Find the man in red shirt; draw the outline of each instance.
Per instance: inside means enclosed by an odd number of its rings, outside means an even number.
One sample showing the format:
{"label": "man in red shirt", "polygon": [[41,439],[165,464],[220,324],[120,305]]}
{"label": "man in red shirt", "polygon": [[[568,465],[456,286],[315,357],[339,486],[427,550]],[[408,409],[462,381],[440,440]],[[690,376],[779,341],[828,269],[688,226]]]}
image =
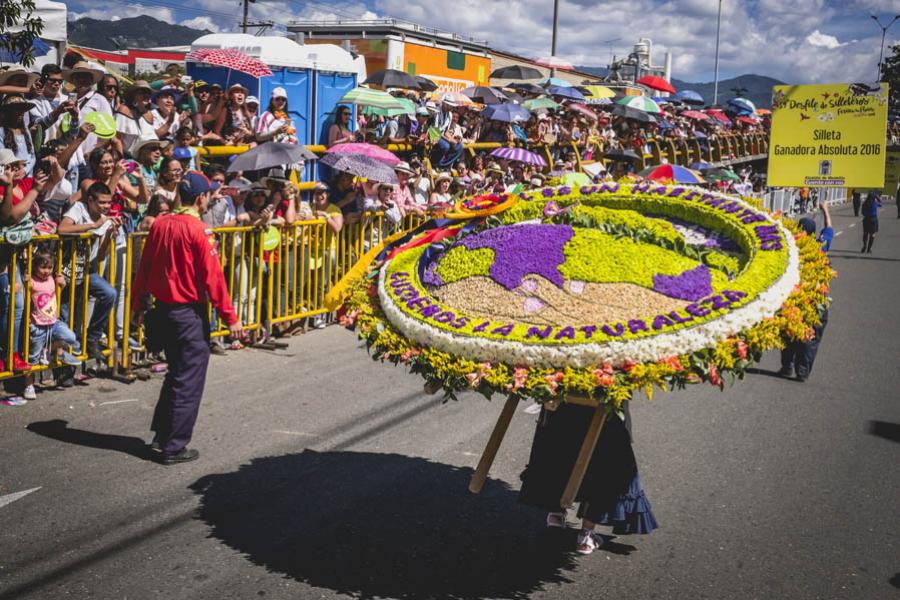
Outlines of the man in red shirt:
{"label": "man in red shirt", "polygon": [[151,428],[155,433],[154,444],[162,451],[162,464],[176,464],[197,459],[199,452],[188,448],[201,401],[210,353],[207,300],[213,304],[236,340],[242,337],[242,325],[232,305],[218,257],[215,239],[199,217],[208,207],[210,192],[217,188],[200,172],[188,172],[177,187],[182,208],[172,213],[158,217],[151,228],[134,281],[132,314],[139,325],[149,295],[155,296],[160,316],[154,326],[158,328],[168,364],[168,369],[155,411]]}

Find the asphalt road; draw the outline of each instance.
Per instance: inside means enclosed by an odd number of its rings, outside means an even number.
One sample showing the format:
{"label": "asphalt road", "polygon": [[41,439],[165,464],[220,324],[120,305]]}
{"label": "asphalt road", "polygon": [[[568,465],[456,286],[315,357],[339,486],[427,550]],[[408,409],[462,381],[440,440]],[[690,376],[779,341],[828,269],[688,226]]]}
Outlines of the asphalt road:
{"label": "asphalt road", "polygon": [[421,381],[403,370],[371,361],[351,333],[335,326],[294,339],[286,352],[244,351],[214,358],[194,442],[202,459],[170,468],[145,460],[148,428],[160,380],[126,385],[100,380],[67,392],[47,392],[26,406],[0,408],[0,598],[204,599],[384,597],[393,598],[900,598],[900,368],[900,308],[900,224],[892,204],[885,206],[874,254],[859,255],[860,227],[846,206],[835,211],[834,266],[841,274],[831,289],[835,300],[813,375],[805,385],[773,377],[778,358],[773,352],[748,379],[722,393],[710,386],[633,401],[635,444],[643,483],[662,527],[649,536],[620,536],[588,558],[572,554],[575,531],[547,533],[541,513],[517,504],[518,475],[527,459],[535,418],[520,407],[481,496],[469,495],[466,485],[502,404],[471,395],[447,404],[422,394]]}

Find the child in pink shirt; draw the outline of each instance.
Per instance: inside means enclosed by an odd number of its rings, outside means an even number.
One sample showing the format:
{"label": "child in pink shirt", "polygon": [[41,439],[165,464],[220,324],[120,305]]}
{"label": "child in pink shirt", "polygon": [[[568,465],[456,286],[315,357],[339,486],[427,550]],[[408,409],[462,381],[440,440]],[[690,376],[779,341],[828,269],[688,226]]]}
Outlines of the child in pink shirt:
{"label": "child in pink shirt", "polygon": [[[78,342],[75,335],[65,322],[58,318],[58,305],[56,291],[57,284],[64,286],[66,282],[62,276],[53,277],[53,257],[49,252],[39,251],[34,254],[32,261],[32,273],[29,281],[32,302],[31,313],[29,358],[32,364],[49,365],[49,353],[60,346],[74,346],[77,352]],[[80,365],[81,361],[70,353],[64,350],[59,358],[61,363],[70,366]],[[26,378],[26,387],[23,397],[29,400],[36,398],[33,382],[33,376],[29,374]]]}

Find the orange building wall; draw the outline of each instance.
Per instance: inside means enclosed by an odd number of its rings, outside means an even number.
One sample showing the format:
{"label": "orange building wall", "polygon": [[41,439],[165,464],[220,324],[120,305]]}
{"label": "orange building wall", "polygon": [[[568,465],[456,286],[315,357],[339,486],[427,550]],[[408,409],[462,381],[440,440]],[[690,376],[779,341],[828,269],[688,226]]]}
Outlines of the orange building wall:
{"label": "orange building wall", "polygon": [[442,91],[457,91],[472,85],[488,85],[491,68],[491,58],[483,57],[465,54],[465,66],[463,70],[453,69],[448,66],[448,50],[406,42],[404,46],[404,70],[408,73],[427,77],[435,81]]}

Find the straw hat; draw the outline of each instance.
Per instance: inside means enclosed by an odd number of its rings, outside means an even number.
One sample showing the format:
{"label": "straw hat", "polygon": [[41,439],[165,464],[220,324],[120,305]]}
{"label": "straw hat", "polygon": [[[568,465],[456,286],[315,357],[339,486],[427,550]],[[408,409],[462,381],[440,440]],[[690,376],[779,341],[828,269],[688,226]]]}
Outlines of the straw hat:
{"label": "straw hat", "polygon": [[504,174],[504,171],[495,163],[491,163],[485,168],[486,172],[491,173],[496,173],[502,175]]}
{"label": "straw hat", "polygon": [[402,161],[393,166],[395,171],[411,175],[415,175],[415,173],[412,169],[408,162]]}
{"label": "straw hat", "polygon": [[0,114],[15,113],[24,113],[34,108],[34,104],[25,100],[24,97],[17,95],[10,95],[5,98],[2,105],[0,108]]}
{"label": "straw hat", "polygon": [[26,70],[20,65],[14,65],[5,70],[0,71],[0,85],[17,85],[9,83],[11,79],[24,77],[25,81],[19,85],[23,87],[31,88],[33,84],[40,76],[39,74],[30,72]]}
{"label": "straw hat", "polygon": [[124,98],[128,103],[132,102],[134,95],[137,91],[144,90],[152,94],[154,90],[153,89],[146,80],[135,80],[124,93]]}
{"label": "straw hat", "polygon": [[452,177],[450,173],[446,172],[440,172],[435,178],[435,183],[437,183],[444,180],[451,181],[452,181]]}
{"label": "straw hat", "polygon": [[13,163],[20,162],[20,160],[15,154],[12,150],[5,148],[0,148],[0,167],[4,167]]}
{"label": "straw hat", "polygon": [[63,79],[68,82],[72,83],[73,76],[80,73],[86,73],[91,75],[95,84],[99,82],[103,78],[104,74],[102,70],[91,67],[90,64],[84,61],[80,61],[75,63],[71,69],[64,69],[62,72]]}
{"label": "straw hat", "polygon": [[130,154],[136,158],[142,150],[150,146],[155,145],[162,149],[168,146],[170,142],[165,140],[161,140],[155,137],[147,137],[143,138],[140,138],[134,142],[130,149]]}
{"label": "straw hat", "polygon": [[228,95],[236,91],[242,91],[245,96],[249,95],[249,89],[239,83],[235,83],[230,86],[227,91]]}

